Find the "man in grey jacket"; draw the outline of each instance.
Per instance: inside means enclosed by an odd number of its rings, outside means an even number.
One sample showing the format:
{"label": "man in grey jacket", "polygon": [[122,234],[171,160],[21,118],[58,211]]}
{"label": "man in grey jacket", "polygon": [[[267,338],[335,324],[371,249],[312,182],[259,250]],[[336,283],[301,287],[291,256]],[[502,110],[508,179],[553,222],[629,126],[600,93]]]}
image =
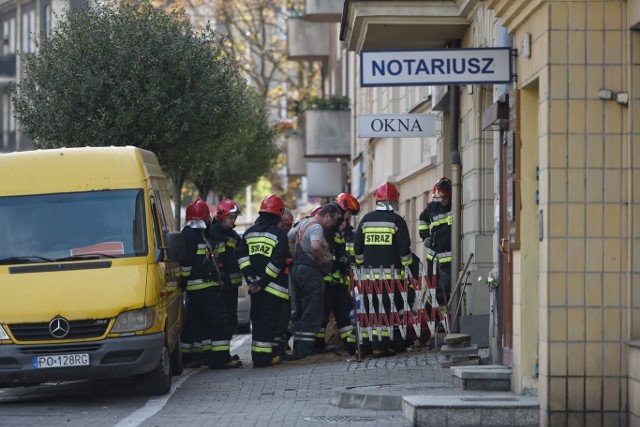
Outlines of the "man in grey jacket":
{"label": "man in grey jacket", "polygon": [[292,281],[296,308],[293,318],[294,330],[294,350],[290,359],[295,360],[304,358],[314,353],[316,336],[322,324],[324,287],[324,276],[330,273],[332,262],[332,255],[330,247],[325,238],[325,230],[341,222],[342,218],[342,212],[336,204],[327,204],[322,207],[315,216],[303,220],[293,229],[289,233],[289,240],[295,242],[295,252],[293,256]]}

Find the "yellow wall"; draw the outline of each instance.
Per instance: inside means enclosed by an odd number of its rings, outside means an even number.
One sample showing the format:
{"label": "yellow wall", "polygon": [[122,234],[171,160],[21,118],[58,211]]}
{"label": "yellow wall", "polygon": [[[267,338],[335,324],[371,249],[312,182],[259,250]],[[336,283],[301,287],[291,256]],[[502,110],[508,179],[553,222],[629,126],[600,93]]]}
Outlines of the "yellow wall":
{"label": "yellow wall", "polygon": [[513,347],[514,351],[512,384],[512,388],[519,393],[525,392],[529,389],[536,389],[538,385],[535,370],[538,352],[538,273],[539,269],[538,250],[538,205],[536,201],[536,191],[538,187],[536,172],[538,165],[539,138],[538,131],[538,89],[536,81],[520,92],[521,157],[520,171],[522,208],[520,213],[521,229],[521,241],[526,243],[514,255]]}
{"label": "yellow wall", "polygon": [[550,48],[539,56],[540,63],[534,63],[540,77],[540,185],[545,237],[540,247],[540,387],[541,419],[549,425],[566,425],[574,422],[590,425],[618,425],[625,421],[627,401],[626,388],[627,353],[624,341],[628,335],[626,301],[627,248],[624,242],[627,213],[624,204],[627,200],[624,182],[626,162],[623,154],[627,140],[627,107],[598,99],[598,89],[605,87],[617,92],[626,90],[624,58],[627,31],[623,30],[624,2],[551,1],[539,11],[549,18],[548,31],[542,36]]}

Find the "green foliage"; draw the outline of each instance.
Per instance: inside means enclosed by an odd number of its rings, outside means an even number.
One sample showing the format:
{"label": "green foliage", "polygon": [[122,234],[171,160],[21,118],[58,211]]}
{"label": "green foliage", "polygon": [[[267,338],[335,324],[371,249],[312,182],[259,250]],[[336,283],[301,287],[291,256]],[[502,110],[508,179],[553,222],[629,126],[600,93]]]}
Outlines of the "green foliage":
{"label": "green foliage", "polygon": [[209,27],[197,32],[182,12],[167,12],[155,9],[148,1],[118,5],[102,1],[99,6],[67,12],[49,37],[38,40],[38,54],[25,56],[25,76],[13,94],[14,112],[23,129],[39,148],[83,146],[132,145],[154,151],[175,185],[176,206],[180,204],[180,192],[193,167],[206,152],[223,159],[227,152],[241,152],[250,158],[251,169],[263,171],[271,164],[261,153],[244,146],[236,150],[233,145],[238,141],[252,140],[267,146],[271,139],[259,130],[268,126],[265,117],[250,111],[256,111],[255,103],[234,59],[225,53],[222,39]]}
{"label": "green foliage", "polygon": [[212,140],[210,148],[204,151],[196,161],[191,176],[191,180],[199,190],[201,195],[205,195],[212,189],[221,199],[227,197],[232,198],[246,186],[254,183],[272,167],[277,157],[277,148],[274,142],[275,134],[272,128],[268,124],[266,118],[266,112],[263,99],[251,89],[247,89],[242,96],[244,102],[241,107],[243,111],[239,118],[239,130],[232,135],[227,134],[226,138]]}
{"label": "green foliage", "polygon": [[314,96],[304,101],[304,109],[309,110],[349,110],[349,99],[347,96],[341,97],[332,97],[328,98],[316,96]]}
{"label": "green foliage", "polygon": [[37,55],[26,57],[25,78],[19,85],[14,101],[15,114],[25,130],[35,141],[38,147],[80,146],[89,145],[134,145],[155,151],[160,157],[170,157],[175,148],[206,142],[212,134],[222,134],[225,130],[223,118],[228,116],[238,77],[235,65],[224,57],[218,40],[214,33],[206,31],[197,37],[186,19],[178,13],[168,14],[154,9],[146,2],[116,8],[112,3],[85,10],[75,10],[68,13],[50,37],[42,40]]}

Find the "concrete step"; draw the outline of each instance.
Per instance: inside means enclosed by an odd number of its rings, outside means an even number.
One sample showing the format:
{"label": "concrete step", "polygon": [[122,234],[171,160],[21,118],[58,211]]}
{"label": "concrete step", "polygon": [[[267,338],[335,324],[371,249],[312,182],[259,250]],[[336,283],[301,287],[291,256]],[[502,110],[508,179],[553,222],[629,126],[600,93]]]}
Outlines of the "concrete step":
{"label": "concrete step", "polygon": [[448,356],[448,360],[441,362],[441,367],[445,368],[449,368],[457,366],[461,366],[480,365],[481,359],[479,355],[458,355],[454,356]]}
{"label": "concrete step", "polygon": [[452,347],[449,345],[443,345],[440,349],[440,354],[445,356],[462,355],[478,355],[478,344],[474,344],[464,347]]}
{"label": "concrete step", "polygon": [[451,366],[451,370],[454,387],[464,390],[511,391],[510,377],[511,379],[511,369],[507,367],[499,365],[483,365],[479,366]]}
{"label": "concrete step", "polygon": [[411,422],[413,426],[422,427],[436,426],[440,427],[455,426],[539,426],[539,402],[537,396],[524,396],[508,393],[485,392],[481,393],[460,393],[450,395],[444,394],[425,396],[404,396],[402,404],[403,415]]}

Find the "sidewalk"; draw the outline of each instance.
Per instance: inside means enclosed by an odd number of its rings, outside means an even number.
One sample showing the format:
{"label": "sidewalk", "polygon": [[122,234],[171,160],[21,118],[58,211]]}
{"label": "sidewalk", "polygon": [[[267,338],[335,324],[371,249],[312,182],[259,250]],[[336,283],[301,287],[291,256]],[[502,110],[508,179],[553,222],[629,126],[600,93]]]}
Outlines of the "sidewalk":
{"label": "sidewalk", "polygon": [[[425,397],[429,402],[444,399],[444,406],[463,395],[482,400],[482,393],[464,391],[454,387],[451,370],[440,365],[446,359],[439,352],[421,348],[387,358],[358,360],[341,350],[316,355],[297,361],[283,362],[279,365],[258,369],[252,367],[248,340],[232,352],[239,354],[244,366],[239,369],[216,371],[201,368],[194,372],[171,399],[172,408],[164,411],[162,416],[149,419],[145,426],[172,426],[178,424],[194,425],[195,414],[211,414],[203,426],[211,421],[220,426],[324,426],[347,425],[351,427],[368,426],[455,425],[450,422],[429,425],[429,420],[439,420],[430,414],[426,419],[417,415],[410,421],[402,412],[408,396]],[[475,425],[487,425],[480,422]]]}

